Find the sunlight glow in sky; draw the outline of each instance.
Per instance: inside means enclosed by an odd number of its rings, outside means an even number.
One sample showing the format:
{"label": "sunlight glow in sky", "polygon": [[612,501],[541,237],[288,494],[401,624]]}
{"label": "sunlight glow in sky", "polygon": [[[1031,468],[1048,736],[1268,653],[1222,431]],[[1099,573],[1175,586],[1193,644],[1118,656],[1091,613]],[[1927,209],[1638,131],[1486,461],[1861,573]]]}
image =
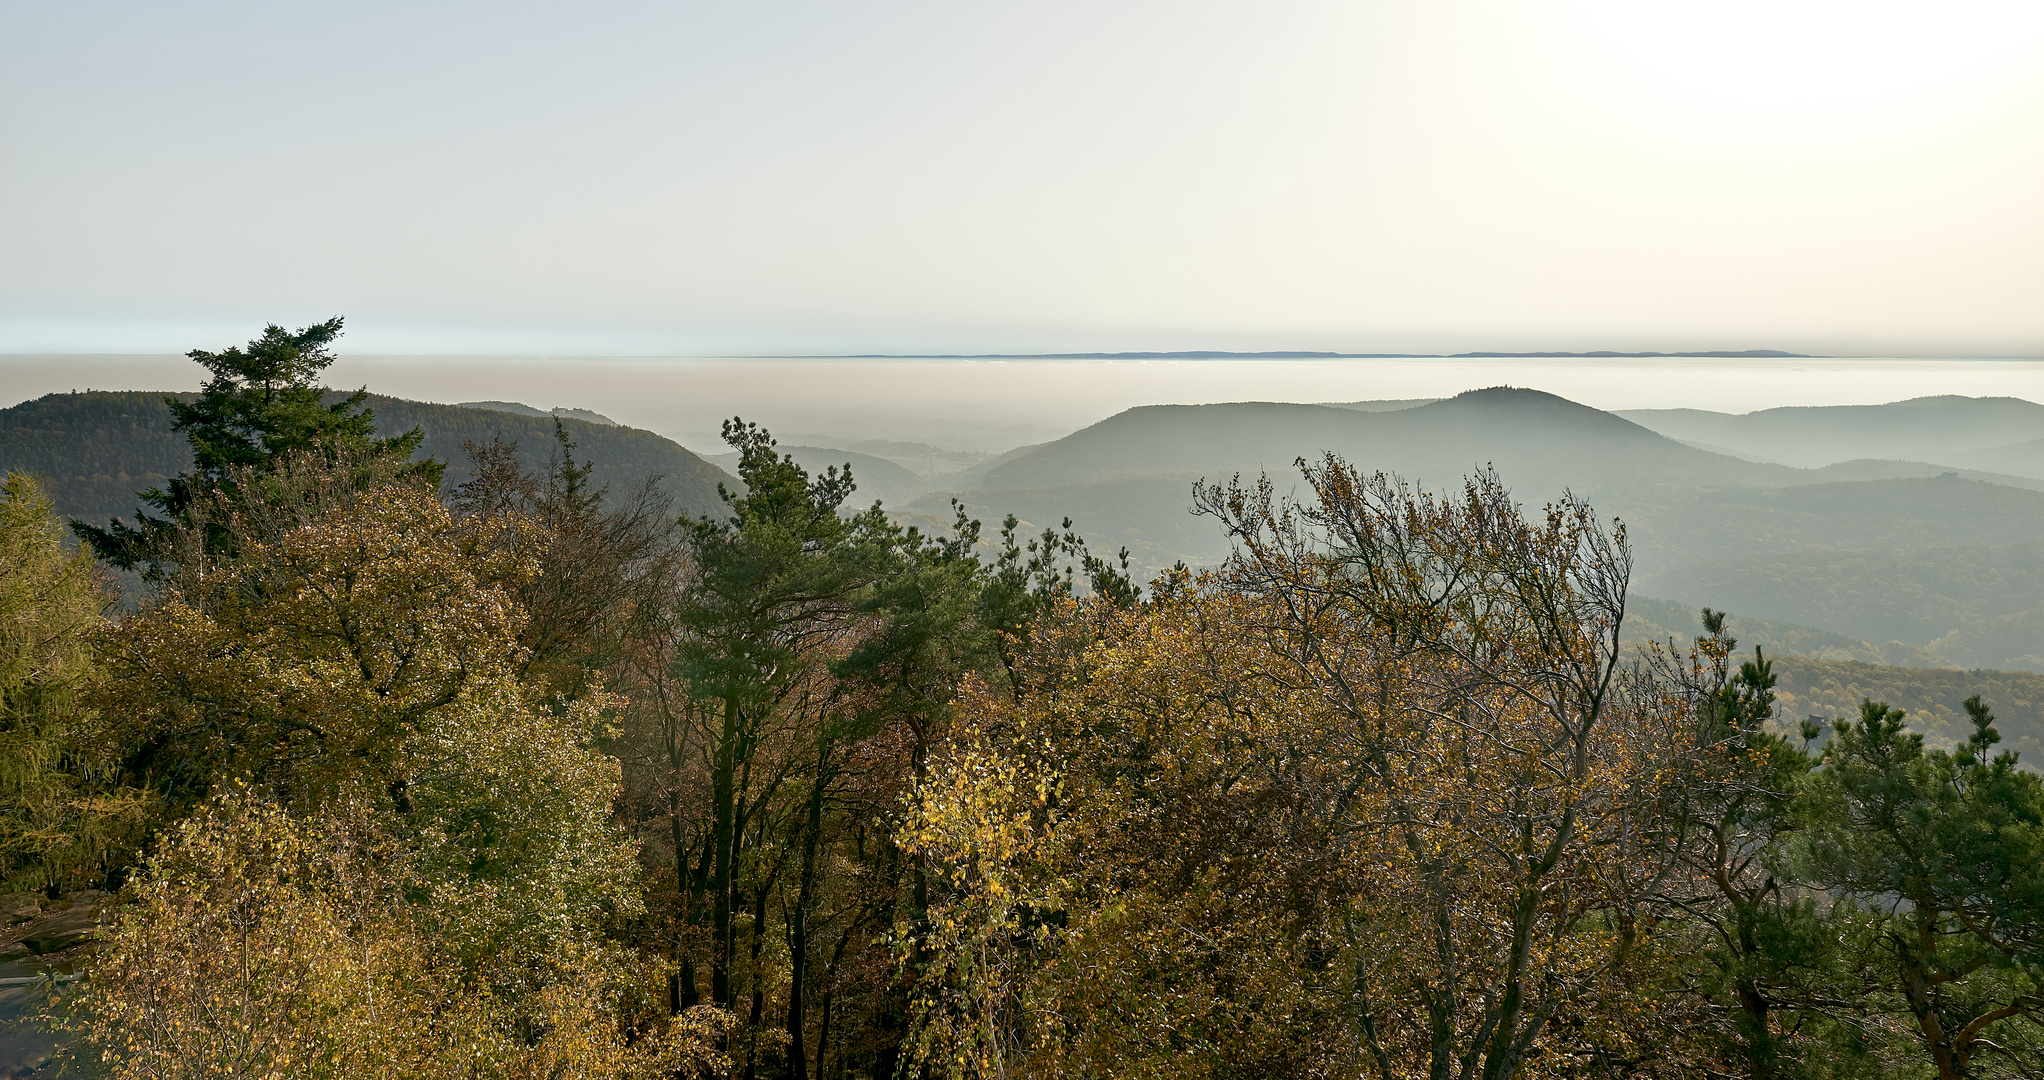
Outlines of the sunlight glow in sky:
{"label": "sunlight glow in sky", "polygon": [[1858,355],[2041,355],[2044,343],[2044,4],[1977,0],[1776,0],[1040,1],[981,5],[912,0],[531,3],[368,0],[320,5],[98,0],[0,6],[0,352],[167,352],[246,340],[265,320],[301,324],[344,312],[353,352],[690,355],[1190,349],[1401,351],[1771,348]]}

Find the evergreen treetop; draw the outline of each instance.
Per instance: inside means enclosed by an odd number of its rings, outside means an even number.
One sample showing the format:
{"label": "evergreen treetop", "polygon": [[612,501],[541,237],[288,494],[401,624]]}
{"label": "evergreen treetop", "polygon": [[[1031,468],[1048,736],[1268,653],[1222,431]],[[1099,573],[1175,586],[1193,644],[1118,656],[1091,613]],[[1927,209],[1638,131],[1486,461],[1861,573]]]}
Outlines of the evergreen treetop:
{"label": "evergreen treetop", "polygon": [[[72,529],[106,561],[124,569],[141,569],[160,577],[166,560],[165,543],[173,529],[190,525],[194,504],[213,491],[232,497],[241,486],[237,473],[271,473],[288,457],[311,454],[333,461],[343,457],[407,462],[425,436],[421,430],[379,439],[364,387],[330,403],[320,377],[336,358],[330,346],[342,334],[342,316],[294,331],[272,323],[250,343],[217,352],[195,349],[186,354],[212,374],[193,402],[165,399],[173,415],[173,429],[184,434],[193,448],[193,470],[139,495],[160,517],[138,509],[134,526],[118,520],[103,528],[75,521]],[[405,465],[405,477],[437,486],[445,465],[431,460]],[[208,538],[208,548],[230,547],[224,534]]]}

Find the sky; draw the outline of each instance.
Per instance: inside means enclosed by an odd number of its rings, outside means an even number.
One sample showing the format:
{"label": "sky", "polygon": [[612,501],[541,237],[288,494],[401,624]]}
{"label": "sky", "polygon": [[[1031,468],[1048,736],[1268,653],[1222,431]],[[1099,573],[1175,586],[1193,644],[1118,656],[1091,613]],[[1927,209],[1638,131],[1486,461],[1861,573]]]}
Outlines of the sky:
{"label": "sky", "polygon": [[922,2],[918,0],[240,3],[0,0],[0,353],[170,353],[243,341],[270,320],[296,326],[345,313],[353,354],[710,356],[1183,349],[1403,351],[1774,348],[1839,356],[2039,356],[2044,345],[2044,4],[1977,0],[1578,0]]}

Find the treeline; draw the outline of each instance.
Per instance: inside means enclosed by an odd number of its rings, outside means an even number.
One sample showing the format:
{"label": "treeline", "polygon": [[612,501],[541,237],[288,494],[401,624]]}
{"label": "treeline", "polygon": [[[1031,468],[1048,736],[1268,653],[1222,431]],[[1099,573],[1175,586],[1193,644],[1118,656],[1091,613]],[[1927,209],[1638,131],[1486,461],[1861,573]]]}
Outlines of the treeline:
{"label": "treeline", "polygon": [[1883,701],[1908,713],[1911,729],[1925,734],[1929,745],[1949,747],[1965,740],[1973,728],[1961,702],[1975,693],[1993,703],[2007,748],[2017,751],[2030,767],[2044,760],[2044,676],[2033,673],[1885,665],[1794,656],[1777,663],[1779,714],[1790,719],[1851,714],[1865,697]]}
{"label": "treeline", "polygon": [[[543,470],[503,442],[469,444],[462,484],[413,458],[418,436],[379,436],[362,398],[326,398],[317,384],[339,321],[193,357],[214,374],[201,396],[173,406],[194,460],[128,525],[78,528],[90,553],[67,553],[47,501],[20,475],[7,479],[0,534],[0,873],[12,891],[119,890],[81,981],[48,988],[90,1061],[125,1076],[880,1077],[998,1076],[1753,1077],[2021,1076],[2044,1068],[2044,787],[1997,744],[1988,706],[1969,700],[1970,735],[1953,750],[1928,750],[1885,704],[1783,731],[1767,659],[1739,660],[1716,612],[1692,647],[1649,655],[1619,644],[1631,554],[1579,501],[1528,520],[1492,475],[1440,499],[1329,458],[1305,470],[1311,502],[1277,499],[1268,484],[1204,487],[1197,502],[1234,544],[1226,567],[1139,584],[1069,531],[988,536],[966,515],[936,536],[846,506],[851,477],[803,470],[754,425],[727,424],[743,485],[714,517],[680,516],[652,487],[603,491],[564,427]],[[92,554],[155,582],[135,613],[110,621]]]}

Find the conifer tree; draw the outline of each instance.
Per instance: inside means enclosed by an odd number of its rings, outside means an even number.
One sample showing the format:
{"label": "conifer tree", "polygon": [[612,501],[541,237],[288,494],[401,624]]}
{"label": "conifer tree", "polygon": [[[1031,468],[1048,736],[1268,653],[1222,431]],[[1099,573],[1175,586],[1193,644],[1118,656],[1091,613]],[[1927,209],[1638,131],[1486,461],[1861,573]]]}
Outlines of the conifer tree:
{"label": "conifer tree", "polygon": [[[101,558],[118,567],[160,578],[167,564],[171,533],[190,522],[195,505],[214,492],[235,496],[247,476],[273,472],[281,461],[311,453],[332,461],[344,456],[407,462],[424,437],[420,430],[379,439],[363,388],[330,403],[319,378],[335,358],[330,346],[343,333],[341,316],[293,332],[273,323],[245,346],[219,351],[193,350],[186,355],[212,374],[194,402],[166,399],[173,415],[173,429],[186,434],[193,451],[193,469],[139,495],[155,515],[138,509],[134,525],[116,519],[105,527],[75,521],[72,528]],[[216,553],[233,548],[227,526],[215,520],[206,526],[206,549]],[[431,460],[407,465],[405,472],[436,487],[445,466]]]}
{"label": "conifer tree", "polygon": [[1939,1080],[2038,1075],[2044,1067],[2044,838],[2044,779],[2018,767],[2014,752],[1993,750],[2000,740],[1990,708],[1976,695],[1963,703],[1975,730],[1964,743],[1950,751],[1926,749],[1922,735],[1908,730],[1902,713],[1883,702],[1865,701],[1858,718],[1839,720],[1803,809],[1810,823],[1813,883],[1867,910],[1878,943],[1865,972],[1898,1001]]}

